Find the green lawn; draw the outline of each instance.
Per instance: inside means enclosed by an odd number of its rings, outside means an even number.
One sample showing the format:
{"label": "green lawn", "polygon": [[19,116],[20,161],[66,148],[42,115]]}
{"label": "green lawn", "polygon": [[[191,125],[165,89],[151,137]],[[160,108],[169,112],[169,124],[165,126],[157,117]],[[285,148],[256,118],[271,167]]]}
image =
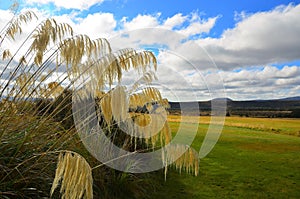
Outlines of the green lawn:
{"label": "green lawn", "polygon": [[[275,133],[270,130],[237,126],[233,126],[232,123],[225,124],[221,137],[211,153],[200,161],[200,174],[196,177],[186,174],[178,174],[175,170],[168,173],[166,182],[163,181],[163,175],[161,175],[162,186],[156,192],[152,194],[151,198],[183,198],[187,199],[192,198],[300,198],[300,137],[295,136],[285,135],[285,132]],[[200,124],[197,136],[192,146],[199,150],[204,136],[209,124]],[[175,133],[179,124],[178,122],[170,122],[171,128]],[[289,129],[286,123],[282,122],[281,124],[277,123],[276,128]],[[300,127],[300,120],[294,122],[296,126]]]}

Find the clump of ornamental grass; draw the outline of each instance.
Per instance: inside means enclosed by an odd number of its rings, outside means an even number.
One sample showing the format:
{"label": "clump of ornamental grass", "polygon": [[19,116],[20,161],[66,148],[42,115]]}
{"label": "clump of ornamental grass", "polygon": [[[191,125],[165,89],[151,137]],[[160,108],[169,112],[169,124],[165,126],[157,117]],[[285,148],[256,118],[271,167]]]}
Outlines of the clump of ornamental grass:
{"label": "clump of ornamental grass", "polygon": [[65,129],[59,120],[55,120],[57,113],[47,114],[40,114],[38,106],[35,101],[35,99],[45,100],[51,98],[52,94],[56,96],[60,95],[55,87],[58,86],[46,83],[53,72],[55,72],[47,69],[51,61],[44,60],[39,66],[38,58],[31,59],[37,56],[42,51],[41,46],[35,48],[33,42],[25,55],[20,55],[21,48],[24,48],[33,41],[37,41],[47,44],[47,38],[40,33],[45,32],[50,27],[49,22],[51,21],[53,27],[52,42],[57,38],[68,35],[70,31],[59,32],[65,25],[57,23],[53,20],[47,21],[41,22],[32,33],[24,41],[16,52],[12,52],[11,49],[3,49],[7,41],[13,42],[17,35],[23,33],[21,27],[36,19],[36,15],[31,11],[26,12],[14,15],[10,21],[3,27],[0,33],[0,52],[2,56],[0,78],[6,80],[1,82],[0,89],[0,98],[1,96],[0,108],[0,196],[6,198],[36,198],[49,196],[49,192],[55,169],[55,154],[53,151],[72,146],[78,147],[79,140],[73,129]]}
{"label": "clump of ornamental grass", "polygon": [[[72,96],[75,91],[78,95],[73,100],[83,101],[91,96],[96,103],[97,118],[107,137],[119,147],[136,153],[150,151],[170,144],[172,139],[171,130],[165,118],[168,101],[162,97],[158,89],[151,86],[151,82],[156,79],[155,72],[157,68],[157,62],[154,54],[149,51],[139,51],[127,48],[113,52],[107,40],[103,38],[92,40],[86,35],[75,35],[71,26],[65,23],[59,23],[53,19],[47,19],[39,23],[36,27],[26,38],[16,52],[1,48],[7,39],[15,40],[15,34],[22,34],[22,26],[35,18],[35,14],[29,11],[14,16],[1,31],[0,37],[1,41],[0,46],[2,57],[5,62],[0,78],[9,75],[0,87],[0,96],[2,100],[0,105],[0,145],[1,151],[0,158],[0,194],[6,197],[33,197],[32,193],[39,197],[46,197],[45,190],[51,188],[50,194],[54,195],[58,187],[62,198],[93,198],[93,187],[92,170],[99,170],[105,173],[111,173],[111,169],[105,167],[103,163],[92,168],[86,160],[92,159],[83,148],[77,134],[72,119]],[[195,150],[179,145],[172,145],[162,152],[162,163],[165,167],[166,174],[168,165],[174,163],[176,169],[198,175],[198,157]],[[141,78],[130,87],[120,85],[123,73],[133,71],[137,71]],[[50,184],[48,179],[53,179],[55,167],[55,160],[53,156],[59,154],[54,180]],[[85,84],[85,89],[78,89],[74,83],[78,81]],[[131,135],[123,134],[118,125],[122,124]],[[124,173],[117,173],[115,179],[128,179]],[[24,55],[20,55],[19,50],[29,46]],[[134,179],[134,182],[140,186],[144,183]],[[92,119],[88,114],[83,123]],[[64,74],[57,73],[58,69],[65,70]],[[83,134],[88,134],[91,129],[87,129]],[[85,152],[85,158],[80,154]],[[138,176],[131,173],[129,176]],[[132,193],[137,197],[141,195]]]}

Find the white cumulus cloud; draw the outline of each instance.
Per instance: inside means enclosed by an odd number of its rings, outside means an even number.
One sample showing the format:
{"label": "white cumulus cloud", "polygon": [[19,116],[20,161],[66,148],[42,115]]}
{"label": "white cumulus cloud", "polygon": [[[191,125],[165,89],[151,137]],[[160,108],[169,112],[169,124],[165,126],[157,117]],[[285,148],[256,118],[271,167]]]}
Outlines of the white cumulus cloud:
{"label": "white cumulus cloud", "polygon": [[216,62],[219,67],[225,69],[229,69],[242,66],[261,65],[296,60],[300,60],[300,36],[300,25],[299,21],[300,15],[300,5],[295,6],[291,4],[291,5],[278,7],[273,10],[266,12],[255,13],[246,17],[237,23],[235,27],[224,31],[221,38],[210,38],[200,39],[196,42],[206,49]]}
{"label": "white cumulus cloud", "polygon": [[[225,30],[219,38],[210,38],[209,34],[212,28],[216,27],[219,16],[215,16],[204,18],[196,13],[185,14],[177,13],[171,16],[164,16],[164,13],[148,14],[139,14],[132,18],[124,16],[121,21],[117,21],[113,13],[95,13],[84,16],[80,15],[80,11],[74,11],[68,14],[53,16],[57,21],[69,23],[77,34],[86,34],[93,38],[105,37],[117,48],[130,47],[137,48],[151,46],[164,49],[155,51],[159,63],[157,75],[159,79],[158,83],[164,91],[165,97],[175,98],[184,96],[184,101],[195,100],[193,94],[197,95],[198,99],[207,99],[211,98],[208,85],[216,89],[222,89],[216,85],[221,83],[223,79],[228,97],[235,99],[262,99],[286,97],[300,95],[300,66],[287,66],[280,68],[273,66],[276,64],[300,60],[300,22],[300,5],[291,4],[287,6],[281,6],[269,11],[249,14],[243,12],[235,14],[237,21],[233,28]],[[72,1],[39,0],[39,4],[53,3],[58,7],[65,8],[86,9],[95,4],[104,0],[82,1],[76,0]],[[2,45],[1,50],[11,47],[14,52],[38,22],[23,27],[24,35],[16,37],[16,43],[6,40]],[[13,16],[8,11],[0,10],[0,29]],[[35,10],[39,17],[40,21],[48,17],[49,13],[39,10]],[[32,4],[38,2],[35,0],[29,0]],[[0,81],[5,81],[4,75]],[[120,35],[115,37],[112,35]]]}

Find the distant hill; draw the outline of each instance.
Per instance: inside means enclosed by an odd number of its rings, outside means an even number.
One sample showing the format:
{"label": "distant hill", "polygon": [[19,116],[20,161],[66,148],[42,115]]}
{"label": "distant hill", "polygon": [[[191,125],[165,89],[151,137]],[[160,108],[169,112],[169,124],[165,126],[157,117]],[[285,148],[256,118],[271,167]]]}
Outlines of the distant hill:
{"label": "distant hill", "polygon": [[277,100],[284,101],[300,101],[300,96],[295,96],[297,97],[291,97],[279,99]]}
{"label": "distant hill", "polygon": [[[217,98],[212,101],[221,101],[225,100],[227,105],[227,115],[234,115],[260,117],[295,117],[295,113],[298,113],[300,109],[300,97],[289,97],[289,98],[266,100],[260,100],[238,101],[232,100],[228,98]],[[200,109],[200,115],[210,115],[211,109],[211,101],[200,101],[198,102],[169,102],[170,106],[169,110],[171,114],[181,114],[182,109],[189,114],[194,115],[199,114]]]}
{"label": "distant hill", "polygon": [[232,99],[228,98],[216,98],[212,100],[215,101],[225,101],[223,100],[228,101],[234,101]]}

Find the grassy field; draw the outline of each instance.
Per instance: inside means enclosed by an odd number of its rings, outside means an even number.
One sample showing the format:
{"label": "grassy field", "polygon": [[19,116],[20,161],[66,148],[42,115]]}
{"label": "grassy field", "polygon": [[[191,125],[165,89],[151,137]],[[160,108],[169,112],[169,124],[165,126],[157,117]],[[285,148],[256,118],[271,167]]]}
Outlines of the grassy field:
{"label": "grassy field", "polygon": [[[239,117],[227,117],[221,137],[211,153],[200,161],[200,175],[196,177],[185,174],[179,174],[175,172],[168,173],[167,179],[151,198],[256,198],[300,198],[300,139],[299,135],[300,127],[300,120],[292,119],[241,118]],[[197,135],[192,146],[199,150],[206,131],[208,127],[209,117],[201,117]],[[175,133],[179,125],[180,116],[169,116],[172,131]]]}

